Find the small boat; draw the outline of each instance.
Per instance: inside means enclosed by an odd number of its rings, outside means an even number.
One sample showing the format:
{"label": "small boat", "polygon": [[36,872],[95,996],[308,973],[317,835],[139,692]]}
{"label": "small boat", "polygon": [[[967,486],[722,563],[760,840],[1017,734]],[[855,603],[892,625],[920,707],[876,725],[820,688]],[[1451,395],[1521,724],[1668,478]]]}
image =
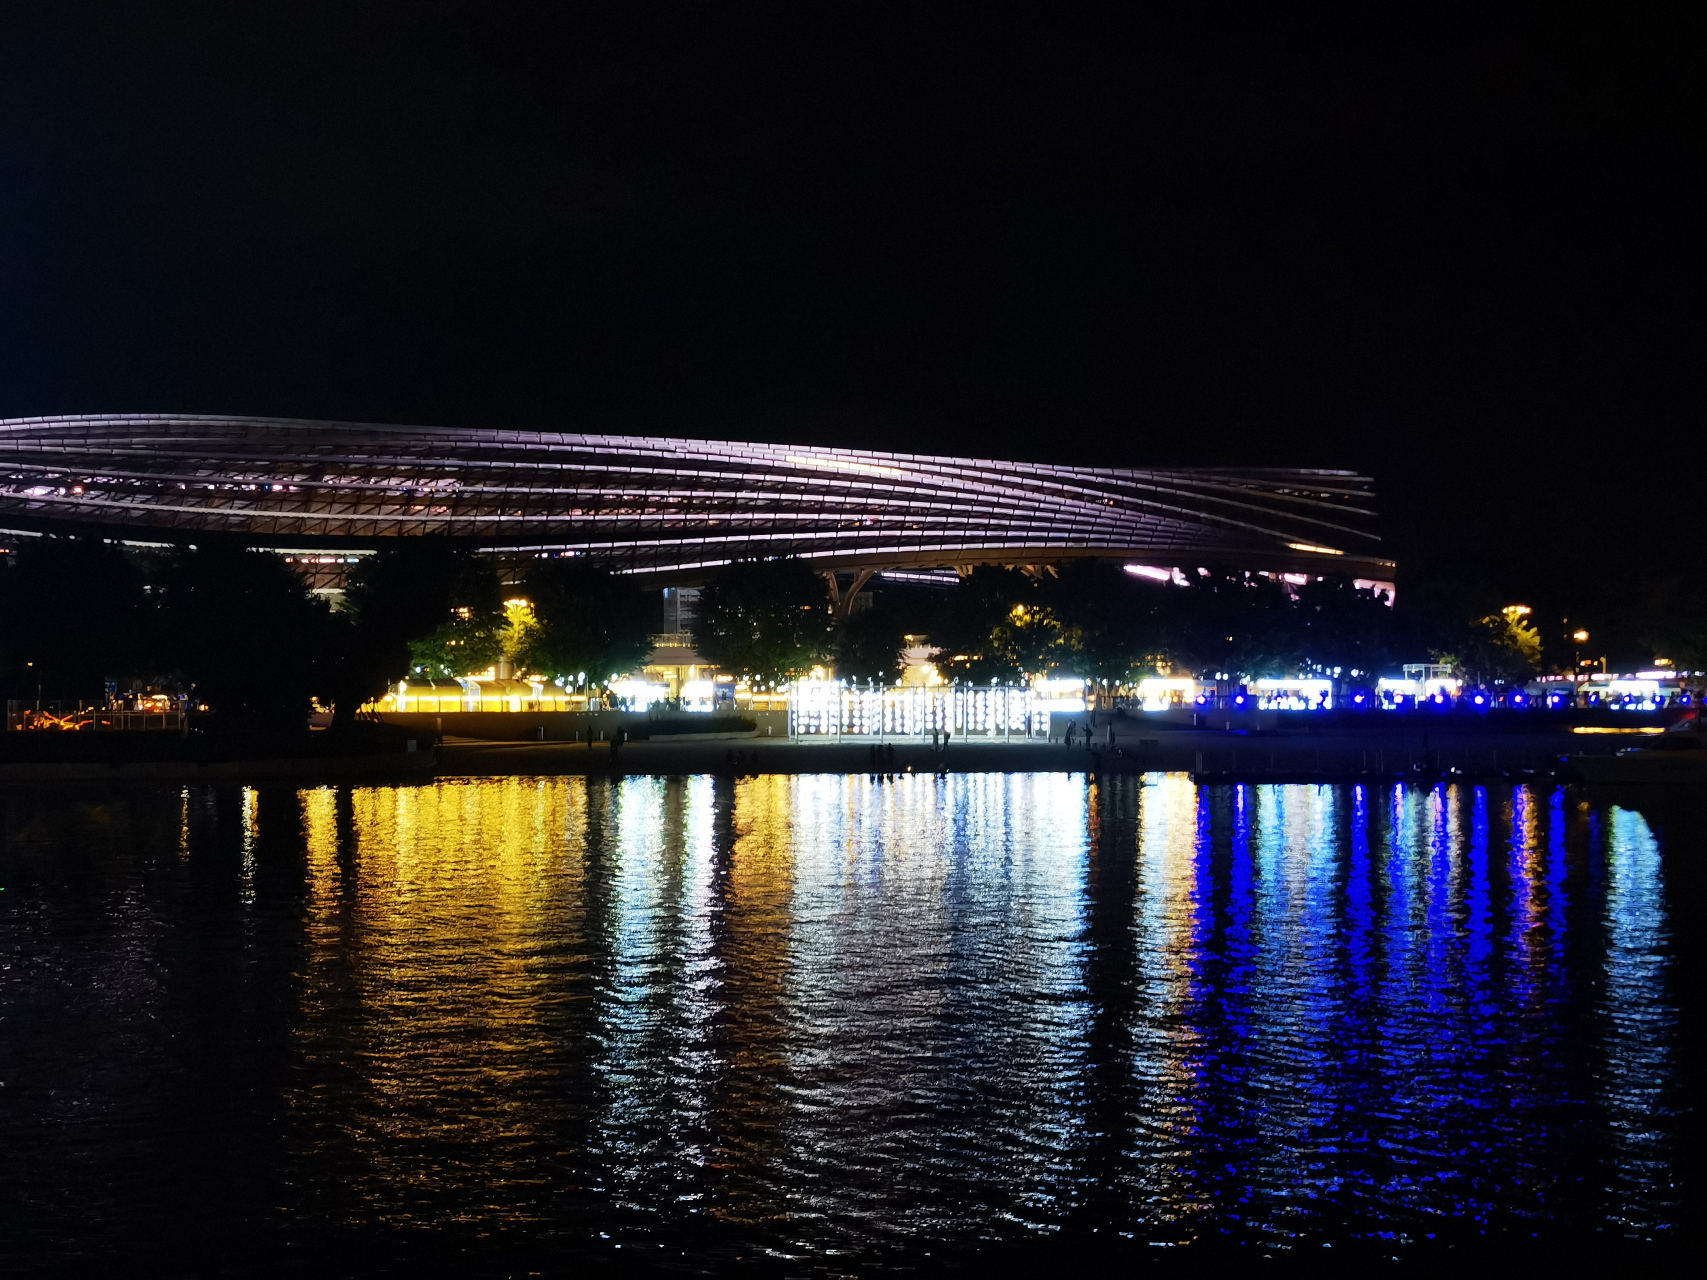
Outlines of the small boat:
{"label": "small boat", "polygon": [[1669,727],[1666,732],[1636,746],[1625,748],[1607,756],[1567,756],[1563,761],[1584,783],[1597,784],[1665,783],[1701,786],[1707,784],[1707,735],[1703,734],[1700,719],[1692,718]]}

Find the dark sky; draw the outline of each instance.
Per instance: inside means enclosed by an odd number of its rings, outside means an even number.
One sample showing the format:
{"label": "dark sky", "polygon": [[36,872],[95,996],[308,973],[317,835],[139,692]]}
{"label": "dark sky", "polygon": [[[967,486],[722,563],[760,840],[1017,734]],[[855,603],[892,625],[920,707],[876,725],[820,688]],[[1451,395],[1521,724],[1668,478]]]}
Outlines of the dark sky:
{"label": "dark sky", "polygon": [[1514,576],[1700,542],[1685,496],[1699,461],[1699,35],[1690,11],[1611,6],[1444,20],[1347,28],[1344,13],[1180,25],[1138,7],[1039,6],[607,4],[602,16],[561,5],[219,4],[38,10],[0,28],[0,413],[190,411],[720,436],[1120,464],[1304,464],[1374,469],[1398,554],[1467,553]]}

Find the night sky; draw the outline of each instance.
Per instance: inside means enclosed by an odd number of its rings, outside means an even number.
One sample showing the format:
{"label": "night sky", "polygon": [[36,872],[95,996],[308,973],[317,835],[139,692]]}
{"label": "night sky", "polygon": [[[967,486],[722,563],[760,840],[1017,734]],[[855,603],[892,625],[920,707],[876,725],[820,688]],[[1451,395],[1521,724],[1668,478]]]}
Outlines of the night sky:
{"label": "night sky", "polygon": [[341,3],[34,8],[0,24],[0,414],[176,411],[715,436],[1112,464],[1301,464],[1373,470],[1394,550],[1406,564],[1470,559],[1517,592],[1563,571],[1643,571],[1656,555],[1700,546],[1690,482],[1700,465],[1696,21],[1687,11],[1613,6],[1349,29],[1332,13],[1180,26],[1141,7],[846,5],[614,5],[568,17],[562,5]]}

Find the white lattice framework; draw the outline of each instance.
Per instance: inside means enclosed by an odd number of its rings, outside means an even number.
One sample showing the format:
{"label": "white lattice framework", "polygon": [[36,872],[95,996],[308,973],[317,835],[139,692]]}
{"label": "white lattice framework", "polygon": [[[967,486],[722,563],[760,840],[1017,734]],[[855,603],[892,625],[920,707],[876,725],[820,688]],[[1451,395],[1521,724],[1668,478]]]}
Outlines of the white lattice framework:
{"label": "white lattice framework", "polygon": [[660,581],[690,581],[735,558],[797,555],[827,570],[1051,562],[1087,554],[1167,564],[1241,563],[1250,568],[1342,568],[1365,576],[1390,577],[1373,531],[1373,484],[1367,477],[1336,470],[1217,468],[1150,470],[1081,467],[800,446],[496,429],[474,430],[214,416],[137,414],[0,420],[0,528],[41,532],[82,530],[133,540],[191,541],[221,534],[276,547],[371,550],[394,538],[433,533],[459,538],[511,560],[558,554],[585,555]]}

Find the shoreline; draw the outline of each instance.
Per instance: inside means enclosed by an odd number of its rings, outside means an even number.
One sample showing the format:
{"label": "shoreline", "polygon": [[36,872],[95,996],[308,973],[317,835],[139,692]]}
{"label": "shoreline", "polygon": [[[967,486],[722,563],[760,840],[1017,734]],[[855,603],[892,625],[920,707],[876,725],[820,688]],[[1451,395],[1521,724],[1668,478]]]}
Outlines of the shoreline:
{"label": "shoreline", "polygon": [[198,782],[407,783],[457,777],[528,776],[634,776],[794,774],[1000,773],[1033,772],[1116,774],[1184,772],[1203,782],[1280,782],[1419,781],[1432,778],[1520,779],[1569,775],[1563,756],[1604,756],[1642,739],[1620,735],[1576,735],[1566,732],[1488,734],[1422,733],[1251,735],[1212,730],[1188,730],[1125,739],[1115,748],[1068,747],[1058,742],[959,739],[940,749],[923,739],[791,739],[637,740],[612,751],[609,742],[509,741],[449,737],[428,750],[364,755],[212,761],[0,762],[0,786],[82,782],[194,783]]}
{"label": "shoreline", "polygon": [[1412,778],[1447,774],[1485,776],[1534,775],[1557,768],[1565,748],[1582,743],[1565,735],[1518,735],[1441,740],[1440,735],[1386,738],[1251,739],[1214,731],[1183,731],[1156,738],[1135,739],[1112,750],[1045,742],[954,741],[944,750],[920,740],[799,741],[756,739],[738,743],[675,744],[653,741],[626,743],[611,760],[608,744],[447,742],[439,749],[439,776],[493,776],[518,773],[657,776],[696,773],[780,774],[1009,773],[1013,772],[1112,773],[1186,772],[1206,780],[1341,781]]}

